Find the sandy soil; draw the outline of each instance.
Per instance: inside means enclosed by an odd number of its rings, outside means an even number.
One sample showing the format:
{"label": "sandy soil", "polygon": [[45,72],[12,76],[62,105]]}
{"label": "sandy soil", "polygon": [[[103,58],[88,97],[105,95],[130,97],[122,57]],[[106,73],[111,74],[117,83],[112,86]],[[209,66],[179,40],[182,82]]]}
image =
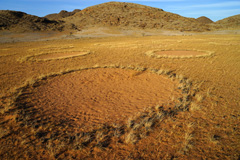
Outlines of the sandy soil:
{"label": "sandy soil", "polygon": [[37,41],[42,40],[40,41],[47,40],[58,39],[62,38],[59,36],[65,33],[53,32],[54,31],[46,32],[38,32],[20,33],[13,33],[9,31],[3,31],[1,32],[0,33],[0,43],[7,43],[24,42],[33,41]]}
{"label": "sandy soil", "polygon": [[240,30],[223,30],[219,31],[199,32],[187,32],[173,31],[167,30],[145,29],[135,29],[137,28],[122,29],[111,27],[90,27],[83,30],[76,32],[72,33],[65,31],[67,32],[55,32],[51,31],[47,32],[22,33],[13,33],[8,31],[4,31],[0,32],[0,43],[11,43],[18,42],[39,41],[45,41],[61,39],[75,39],[86,38],[115,37],[132,36],[136,37],[149,36],[157,36],[161,35],[172,36],[177,36],[181,35],[185,36],[200,35],[219,35],[234,34],[238,35],[240,34]]}
{"label": "sandy soil", "polygon": [[46,81],[41,85],[33,90],[31,97],[33,105],[41,111],[37,115],[41,117],[46,117],[52,121],[59,121],[65,119],[70,119],[75,123],[81,126],[88,126],[109,123],[116,123],[123,122],[128,118],[142,111],[146,108],[171,101],[171,97],[180,97],[180,90],[177,89],[177,83],[172,81],[169,79],[162,76],[147,72],[139,72],[130,70],[107,68],[101,69],[92,69],[64,75],[59,77],[52,78]]}
{"label": "sandy soil", "polygon": [[198,51],[179,51],[175,50],[177,51],[159,51],[154,53],[158,55],[175,56],[193,56],[204,55],[207,53],[203,53]]}

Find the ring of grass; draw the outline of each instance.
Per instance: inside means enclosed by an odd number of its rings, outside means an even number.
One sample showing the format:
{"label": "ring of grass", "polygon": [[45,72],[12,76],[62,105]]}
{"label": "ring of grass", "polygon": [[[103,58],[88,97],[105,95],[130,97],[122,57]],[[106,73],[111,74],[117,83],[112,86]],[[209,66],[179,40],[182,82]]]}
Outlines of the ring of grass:
{"label": "ring of grass", "polygon": [[[46,61],[57,60],[66,59],[78,57],[83,56],[85,56],[93,52],[89,51],[90,50],[78,50],[76,51],[70,51],[54,52],[45,52],[32,55],[24,56],[26,57],[22,57],[18,60],[21,62],[30,61]],[[45,56],[48,56],[53,55],[54,57],[54,54],[64,54],[75,53],[73,52],[80,53],[80,54],[65,56],[62,56],[54,58],[48,58],[42,59],[37,57]]]}
{"label": "ring of grass", "polygon": [[[17,95],[14,101],[15,110],[17,110],[16,120],[20,126],[27,126],[32,128],[32,132],[37,136],[43,138],[50,134],[54,137],[57,132],[59,141],[63,143],[67,142],[70,148],[74,149],[78,149],[84,147],[91,146],[95,146],[106,147],[110,144],[112,137],[118,138],[127,143],[136,143],[142,138],[147,136],[148,132],[154,129],[154,125],[158,123],[163,123],[168,117],[172,117],[180,112],[190,111],[189,110],[192,102],[194,102],[195,90],[192,89],[192,83],[187,79],[181,75],[177,75],[169,70],[157,69],[149,69],[140,67],[136,67],[128,66],[129,67],[111,65],[113,66],[102,66],[104,67],[97,66],[89,68],[83,68],[72,70],[68,70],[63,72],[55,73],[40,77],[34,81],[29,82],[25,85],[16,90],[16,95]],[[51,122],[46,123],[41,118],[31,119],[34,118],[28,115],[33,114],[38,110],[35,106],[29,105],[31,101],[28,97],[28,89],[41,85],[41,81],[49,78],[50,77],[54,77],[65,74],[83,70],[91,69],[95,69],[97,68],[113,68],[132,69],[138,71],[148,71],[159,75],[163,75],[172,79],[177,80],[180,82],[179,88],[182,92],[183,96],[177,100],[173,102],[174,106],[170,109],[168,104],[162,104],[155,106],[147,106],[146,110],[128,119],[125,124],[120,125],[116,124],[103,124],[89,130],[85,130],[84,128],[78,129],[76,133],[75,127],[68,123],[61,121],[51,126]],[[68,143],[70,137],[75,137],[74,140],[71,140],[71,144]],[[34,125],[33,122],[37,122]]]}
{"label": "ring of grass", "polygon": [[[208,57],[212,56],[214,52],[210,51],[198,50],[167,50],[161,49],[163,50],[152,50],[145,52],[145,55],[155,58],[171,58],[175,59],[186,58],[199,58]],[[202,53],[204,54],[196,55],[180,55],[182,56],[174,55],[169,55],[165,54],[161,55],[157,53],[160,52],[169,52],[167,51],[174,52],[176,51],[177,52],[181,51],[179,52],[192,52],[190,51]]]}

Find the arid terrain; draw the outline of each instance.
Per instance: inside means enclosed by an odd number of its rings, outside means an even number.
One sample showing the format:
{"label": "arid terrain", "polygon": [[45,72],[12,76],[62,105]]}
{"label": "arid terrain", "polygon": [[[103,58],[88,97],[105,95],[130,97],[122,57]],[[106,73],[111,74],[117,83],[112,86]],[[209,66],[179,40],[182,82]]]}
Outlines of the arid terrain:
{"label": "arid terrain", "polygon": [[[52,14],[40,19],[23,14],[19,20],[12,26],[12,21],[2,25],[0,45],[0,159],[7,159],[229,159],[238,160],[240,155],[240,52],[239,15],[227,18],[217,22],[213,22],[206,17],[190,20],[185,17],[166,12],[160,9],[126,3],[116,3],[112,2],[70,12],[63,11],[58,14]],[[18,29],[18,22],[26,19],[40,29],[34,30]],[[112,12],[124,12],[118,21],[105,18]],[[162,20],[162,27],[152,26],[157,21],[154,17],[171,17]],[[136,19],[129,18],[129,8],[135,8],[136,12],[131,13]],[[175,20],[179,22],[177,29],[171,28]],[[147,23],[144,27],[139,25],[139,21]],[[106,11],[103,15],[99,14],[103,7]],[[146,21],[148,15],[152,20]],[[94,15],[98,15],[99,23]],[[137,18],[143,17],[142,21]],[[169,19],[174,20],[167,23]]]}

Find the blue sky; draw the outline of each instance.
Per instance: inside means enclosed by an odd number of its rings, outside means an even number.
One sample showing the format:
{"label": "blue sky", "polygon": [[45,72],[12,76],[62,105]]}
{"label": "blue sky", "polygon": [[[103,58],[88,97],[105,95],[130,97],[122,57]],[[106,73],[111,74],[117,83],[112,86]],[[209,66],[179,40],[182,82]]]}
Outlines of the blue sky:
{"label": "blue sky", "polygon": [[[129,2],[141,4],[150,6],[160,8],[166,11],[178,14],[182,16],[196,18],[202,16],[206,16],[215,21],[231,16],[238,14],[240,14],[240,0],[117,0],[120,2]],[[53,13],[57,13],[63,10],[71,11],[75,9],[83,9],[90,6],[102,3],[109,2],[105,0],[0,0],[0,10],[13,10],[22,11],[32,15],[43,16]]]}

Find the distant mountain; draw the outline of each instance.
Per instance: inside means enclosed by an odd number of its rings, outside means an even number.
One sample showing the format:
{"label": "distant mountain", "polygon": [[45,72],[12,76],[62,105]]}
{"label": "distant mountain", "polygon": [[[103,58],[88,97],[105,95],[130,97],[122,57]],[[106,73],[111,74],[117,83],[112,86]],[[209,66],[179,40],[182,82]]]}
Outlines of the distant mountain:
{"label": "distant mountain", "polygon": [[197,21],[201,23],[206,24],[213,23],[213,21],[207,17],[203,16],[202,16],[198,18],[197,17]]}
{"label": "distant mountain", "polygon": [[70,31],[79,30],[91,27],[116,27],[130,29],[161,29],[170,30],[189,31],[200,32],[219,29],[236,28],[240,28],[240,15],[232,16],[216,22],[215,23],[207,17],[191,18],[184,17],[173,13],[167,12],[161,9],[132,3],[118,2],[110,2],[92,6],[82,10],[75,10],[71,12],[65,11],[64,10],[58,13],[46,15],[45,17],[39,17],[27,14],[23,12],[4,10],[0,10],[0,30],[9,30],[13,32],[21,32],[44,31],[62,31],[66,30]]}
{"label": "distant mountain", "polygon": [[60,19],[68,17],[74,15],[76,13],[82,11],[79,9],[75,9],[74,11],[70,12],[63,10],[58,13],[50,14],[45,16],[45,18],[47,18],[53,20],[60,20]]}

